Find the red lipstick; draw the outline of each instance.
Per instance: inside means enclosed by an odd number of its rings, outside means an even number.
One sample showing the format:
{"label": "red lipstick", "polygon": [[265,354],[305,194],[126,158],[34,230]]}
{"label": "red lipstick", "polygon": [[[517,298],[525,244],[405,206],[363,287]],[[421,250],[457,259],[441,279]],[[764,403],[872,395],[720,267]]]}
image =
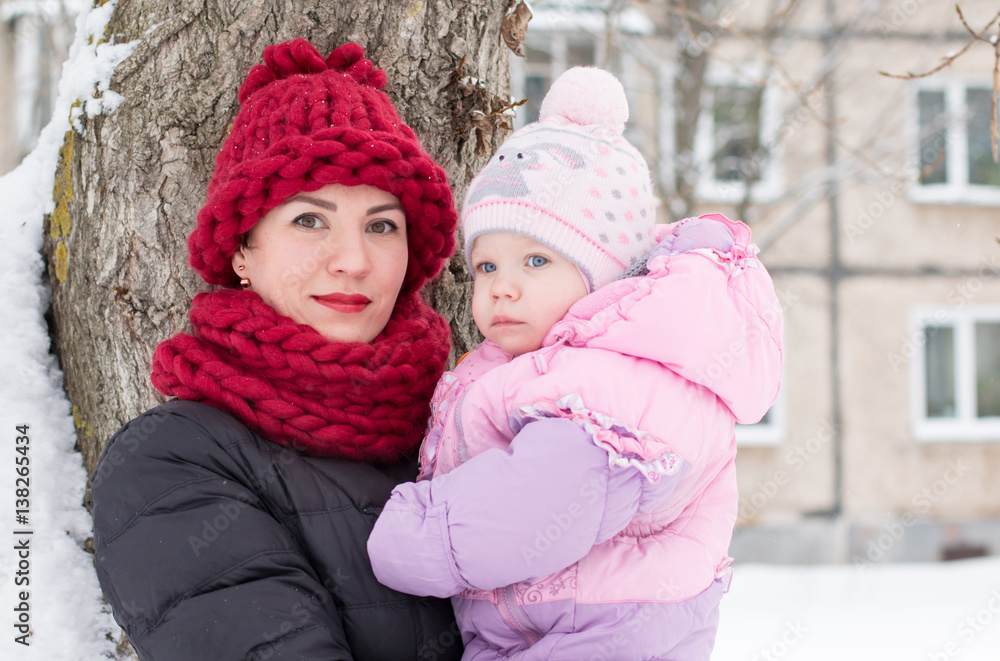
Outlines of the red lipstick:
{"label": "red lipstick", "polygon": [[319,303],[333,310],[344,313],[357,313],[362,311],[372,302],[369,298],[360,294],[333,293],[325,295],[312,297]]}

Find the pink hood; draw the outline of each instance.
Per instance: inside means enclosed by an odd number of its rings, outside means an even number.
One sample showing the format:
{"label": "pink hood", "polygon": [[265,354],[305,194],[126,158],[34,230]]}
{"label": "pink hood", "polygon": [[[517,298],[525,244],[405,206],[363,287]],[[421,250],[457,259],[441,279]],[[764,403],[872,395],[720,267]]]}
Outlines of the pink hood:
{"label": "pink hood", "polygon": [[[553,326],[544,343],[607,349],[623,354],[658,362],[689,381],[709,389],[728,407],[740,424],[758,423],[776,398],[782,374],[782,312],[769,275],[756,258],[757,248],[749,243],[751,230],[744,224],[715,214],[703,217],[724,223],[734,233],[735,245],[727,254],[709,248],[653,257],[648,266],[653,277],[622,279],[577,302],[562,321]],[[663,242],[691,219],[660,227],[657,239]]]}
{"label": "pink hood", "polygon": [[[504,451],[531,420],[567,419],[586,431],[607,454],[608,467],[638,470],[646,479],[649,502],[618,536],[595,546],[578,564],[541,581],[517,584],[525,590],[544,586],[545,599],[567,598],[555,585],[574,585],[571,596],[579,603],[609,603],[632,600],[672,601],[689,598],[705,589],[724,567],[737,509],[734,422],[758,422],[776,398],[782,373],[782,313],[768,274],[758,260],[746,226],[716,215],[660,227],[660,244],[648,262],[649,274],[615,282],[578,301],[550,331],[539,350],[513,358],[488,341],[480,346],[441,380],[432,402],[432,425],[421,451],[422,476],[440,476],[493,447]],[[567,470],[568,457],[555,457],[551,470]],[[721,231],[728,239],[718,244],[702,234]],[[671,496],[659,502],[654,495],[667,483]],[[465,597],[488,598],[488,593],[479,592]]]}

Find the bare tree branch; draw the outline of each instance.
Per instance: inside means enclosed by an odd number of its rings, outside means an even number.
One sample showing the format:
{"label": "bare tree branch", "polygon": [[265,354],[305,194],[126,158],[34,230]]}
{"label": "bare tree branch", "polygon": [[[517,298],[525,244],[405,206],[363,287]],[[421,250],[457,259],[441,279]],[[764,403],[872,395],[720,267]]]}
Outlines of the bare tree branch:
{"label": "bare tree branch", "polygon": [[960,21],[973,38],[959,51],[945,57],[940,65],[928,71],[921,73],[892,74],[884,71],[878,71],[879,74],[887,77],[908,80],[926,77],[938,72],[949,66],[971,48],[978,41],[982,41],[994,45],[992,41],[982,37],[986,33],[1000,17],[999,11],[979,33],[974,32],[972,28],[967,23],[961,11],[960,7],[955,5]]}

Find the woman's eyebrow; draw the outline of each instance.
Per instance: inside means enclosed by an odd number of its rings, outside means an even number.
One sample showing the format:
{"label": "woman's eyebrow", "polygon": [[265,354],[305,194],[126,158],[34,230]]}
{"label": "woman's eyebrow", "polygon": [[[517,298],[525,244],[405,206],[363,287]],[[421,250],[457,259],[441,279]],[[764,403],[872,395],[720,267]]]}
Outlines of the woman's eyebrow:
{"label": "woman's eyebrow", "polygon": [[400,203],[395,202],[393,203],[389,203],[372,207],[367,210],[367,215],[371,215],[379,213],[390,210],[396,210],[405,211]]}
{"label": "woman's eyebrow", "polygon": [[287,200],[286,203],[303,202],[318,206],[333,212],[337,212],[337,205],[333,202],[328,201],[321,198],[305,194],[298,194]]}

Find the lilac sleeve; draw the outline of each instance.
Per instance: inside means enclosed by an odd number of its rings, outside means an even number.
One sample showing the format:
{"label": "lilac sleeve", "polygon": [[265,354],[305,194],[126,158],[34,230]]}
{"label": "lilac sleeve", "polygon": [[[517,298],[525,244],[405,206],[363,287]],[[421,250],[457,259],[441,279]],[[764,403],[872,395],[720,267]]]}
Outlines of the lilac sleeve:
{"label": "lilac sleeve", "polygon": [[451,472],[432,480],[398,485],[379,518],[367,545],[376,577],[385,585],[410,594],[444,597],[453,596],[468,588],[493,589],[520,581],[542,578],[583,558],[594,545],[615,536],[644,507],[660,501],[673,489],[674,480],[664,479],[651,486],[635,468],[610,468],[607,452],[594,444],[590,435],[574,423],[560,418],[531,421],[518,433],[507,451],[487,450]]}

